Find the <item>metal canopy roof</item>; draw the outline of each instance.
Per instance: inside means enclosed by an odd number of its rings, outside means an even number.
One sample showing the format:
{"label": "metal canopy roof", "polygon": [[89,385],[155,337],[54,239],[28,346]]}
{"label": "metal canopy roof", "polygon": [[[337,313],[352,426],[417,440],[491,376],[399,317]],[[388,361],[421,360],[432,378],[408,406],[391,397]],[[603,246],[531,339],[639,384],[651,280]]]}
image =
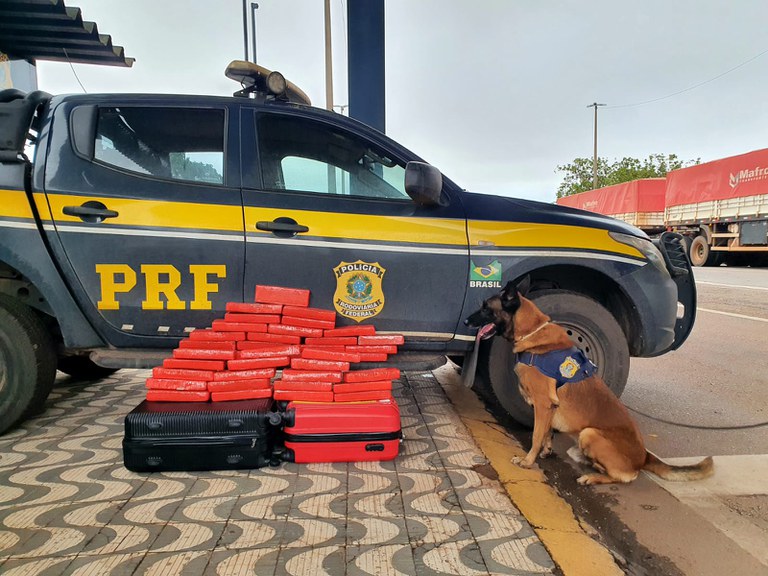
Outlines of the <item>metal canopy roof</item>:
{"label": "metal canopy roof", "polygon": [[44,60],[131,67],[135,60],[124,56],[124,47],[112,45],[111,36],[99,33],[96,23],[83,20],[80,8],[65,6],[64,0],[0,0],[0,51],[10,56],[31,61]]}

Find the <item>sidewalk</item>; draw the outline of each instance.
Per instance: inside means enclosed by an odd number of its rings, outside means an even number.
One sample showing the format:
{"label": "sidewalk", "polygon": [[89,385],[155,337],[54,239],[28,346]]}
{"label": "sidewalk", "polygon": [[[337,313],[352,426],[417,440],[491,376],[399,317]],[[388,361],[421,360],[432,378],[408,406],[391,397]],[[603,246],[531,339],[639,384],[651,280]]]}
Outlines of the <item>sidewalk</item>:
{"label": "sidewalk", "polygon": [[[394,462],[314,465],[283,464],[278,468],[225,472],[135,474],[122,467],[123,416],[142,400],[146,371],[124,370],[101,382],[75,384],[61,377],[44,414],[0,439],[0,574],[9,576],[110,574],[281,575],[329,575],[554,574],[559,535],[546,544],[554,553],[551,557],[540,537],[510,500],[504,470],[495,471],[465,425],[475,428],[470,415],[459,416],[433,373],[405,373],[394,391],[401,408],[404,439],[400,455]],[[588,536],[573,534],[575,543]]]}

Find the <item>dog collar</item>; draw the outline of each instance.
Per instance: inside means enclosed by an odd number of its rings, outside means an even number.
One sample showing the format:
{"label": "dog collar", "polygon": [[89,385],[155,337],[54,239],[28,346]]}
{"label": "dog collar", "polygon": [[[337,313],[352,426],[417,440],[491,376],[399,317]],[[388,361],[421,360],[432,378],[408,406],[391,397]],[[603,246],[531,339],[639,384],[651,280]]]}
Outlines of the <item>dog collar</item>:
{"label": "dog collar", "polygon": [[597,367],[584,354],[581,350],[574,346],[568,349],[555,350],[544,354],[534,354],[530,352],[523,352],[518,354],[517,361],[536,368],[546,376],[556,380],[556,389],[568,383],[579,382],[593,375]]}
{"label": "dog collar", "polygon": [[549,324],[550,324],[550,321],[546,321],[539,326],[531,332],[519,338],[515,339],[515,342],[520,342],[528,338],[542,329]]}

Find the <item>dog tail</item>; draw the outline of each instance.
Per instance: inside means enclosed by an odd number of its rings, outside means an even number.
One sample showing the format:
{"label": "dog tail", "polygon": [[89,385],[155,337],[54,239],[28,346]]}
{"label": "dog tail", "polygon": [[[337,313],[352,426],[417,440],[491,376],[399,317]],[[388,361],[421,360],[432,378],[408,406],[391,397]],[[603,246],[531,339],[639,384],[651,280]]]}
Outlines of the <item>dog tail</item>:
{"label": "dog tail", "polygon": [[674,466],[664,462],[650,452],[646,452],[646,459],[643,469],[648,471],[656,475],[665,480],[672,481],[687,481],[704,479],[710,476],[714,473],[714,466],[712,457],[707,457],[698,463],[691,465]]}

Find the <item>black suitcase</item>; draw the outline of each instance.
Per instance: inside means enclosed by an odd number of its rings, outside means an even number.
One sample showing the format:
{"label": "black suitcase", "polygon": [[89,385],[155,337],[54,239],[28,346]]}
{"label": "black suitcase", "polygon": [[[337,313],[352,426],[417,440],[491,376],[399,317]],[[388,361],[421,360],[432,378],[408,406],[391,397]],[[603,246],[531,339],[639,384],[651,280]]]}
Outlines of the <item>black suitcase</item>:
{"label": "black suitcase", "polygon": [[273,399],[259,399],[227,402],[156,402],[144,401],[126,416],[123,449],[124,464],[127,469],[137,472],[226,470],[259,468],[271,464],[275,431],[281,420],[280,414],[271,411]]}

